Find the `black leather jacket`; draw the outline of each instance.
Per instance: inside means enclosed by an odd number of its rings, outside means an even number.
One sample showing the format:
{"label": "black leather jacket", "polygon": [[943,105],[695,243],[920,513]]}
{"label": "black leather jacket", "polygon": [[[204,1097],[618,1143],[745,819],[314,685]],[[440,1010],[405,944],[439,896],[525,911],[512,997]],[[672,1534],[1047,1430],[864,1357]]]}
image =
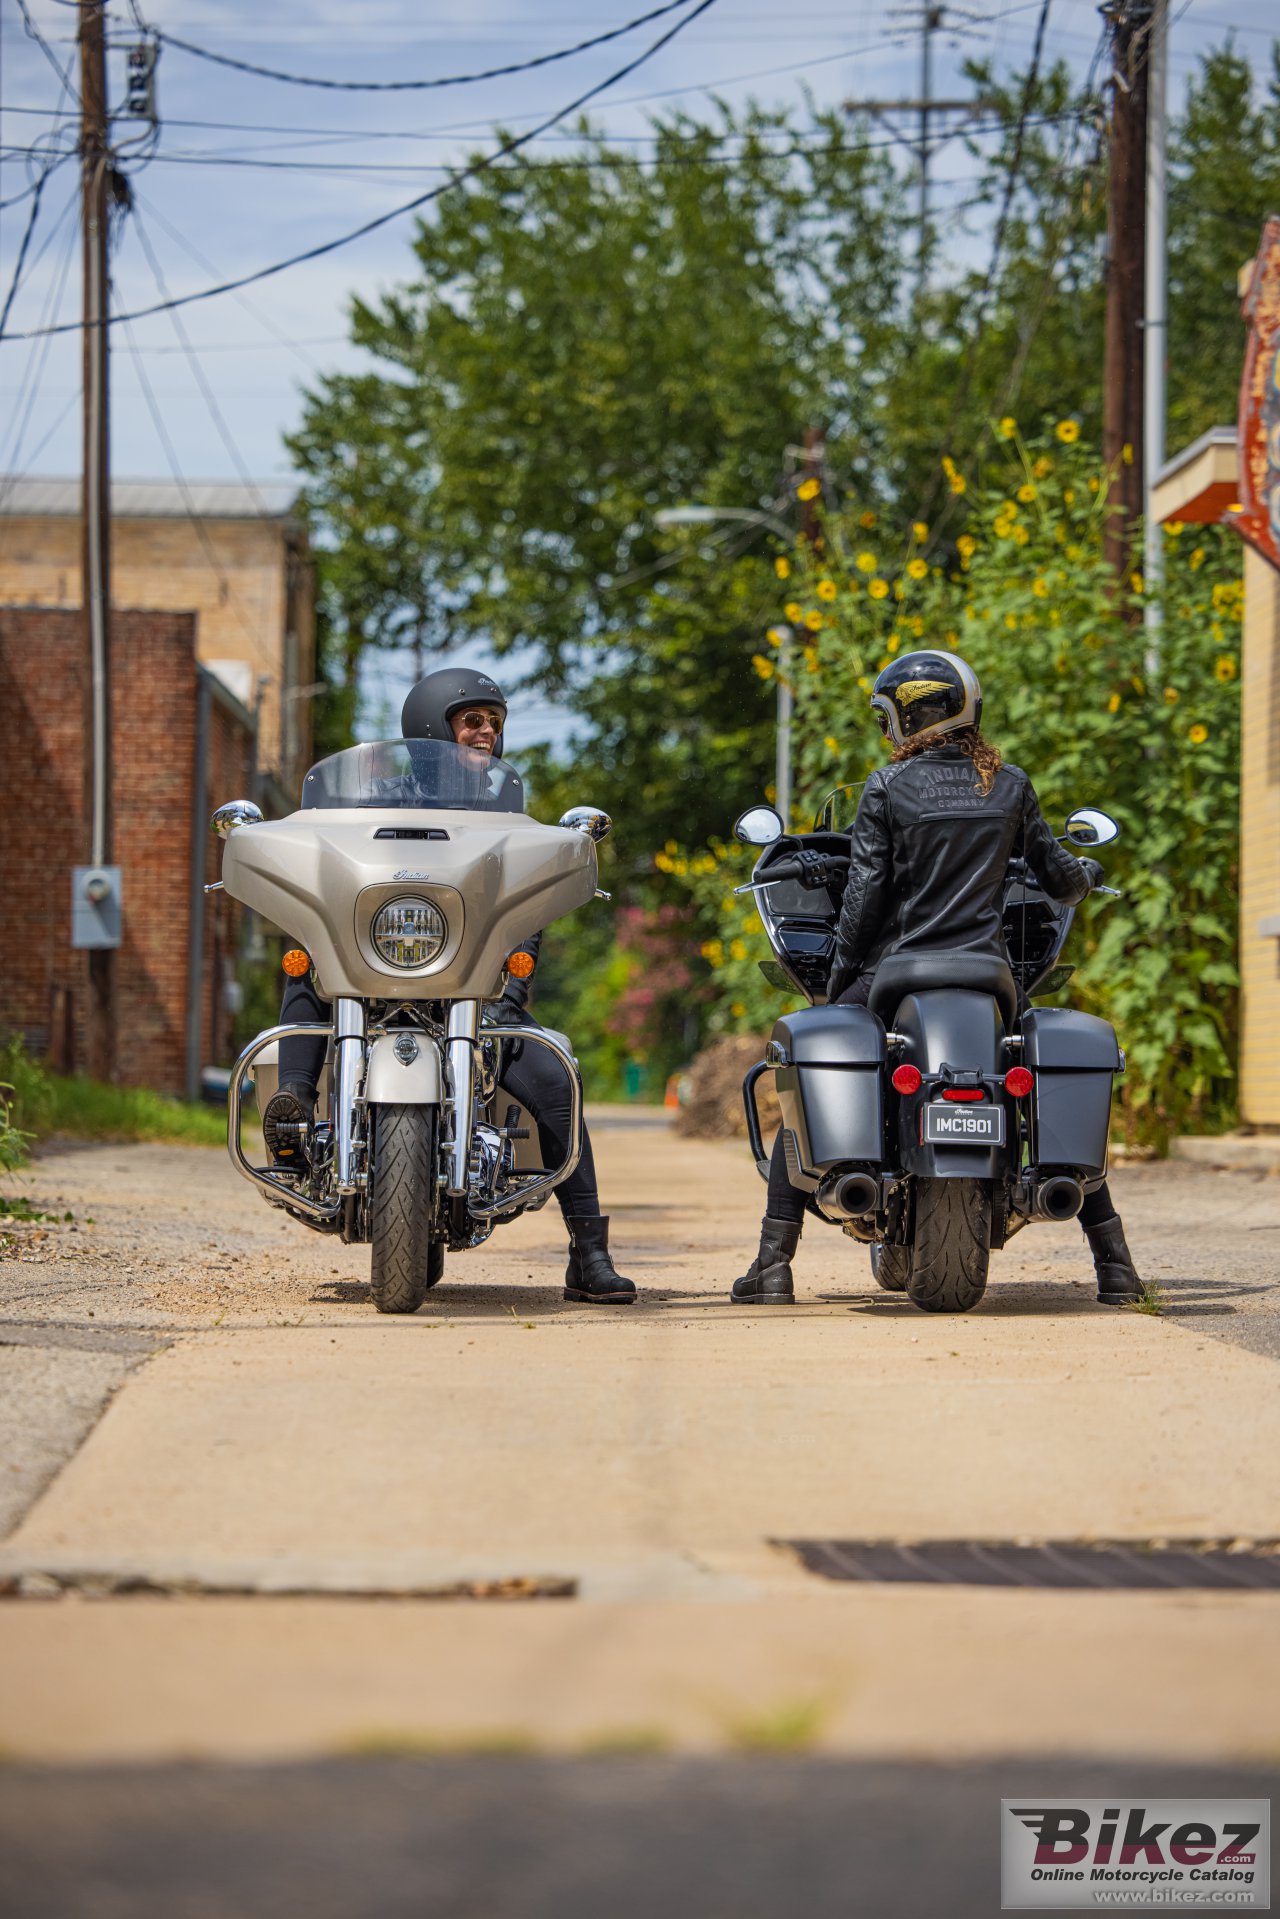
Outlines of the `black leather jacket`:
{"label": "black leather jacket", "polygon": [[1080,861],[1056,842],[1045,821],[1029,778],[1019,767],[1002,765],[988,794],[982,795],[973,764],[960,749],[943,745],[876,770],[867,780],[851,831],[851,866],[839,918],[828,996],[832,999],[893,952],[964,951],[1008,958],[1002,931],[1002,895],[1010,857],[1021,855],[1047,893],[1056,900],[1074,905],[1090,891],[1090,880]]}

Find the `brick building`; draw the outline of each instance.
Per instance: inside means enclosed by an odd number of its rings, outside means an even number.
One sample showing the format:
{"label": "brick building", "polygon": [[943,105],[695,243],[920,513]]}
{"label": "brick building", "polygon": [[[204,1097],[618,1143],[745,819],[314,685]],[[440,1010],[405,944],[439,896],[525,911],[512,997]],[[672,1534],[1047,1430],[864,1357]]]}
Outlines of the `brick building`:
{"label": "brick building", "polygon": [[[294,793],[310,761],[310,702],[305,693],[315,679],[313,570],[296,487],[288,483],[190,483],[184,490],[169,482],[115,481],[111,484],[111,599],[115,608],[187,608],[198,615],[196,639],[199,660],[219,676],[244,707],[258,712],[260,765]],[[77,608],[81,606],[80,482],[72,480],[0,476],[0,604]]]}
{"label": "brick building", "polygon": [[[113,610],[111,639],[114,857],[122,869],[123,943],[115,955],[118,1081],[194,1097],[203,1067],[232,1057],[228,984],[234,973],[239,910],[223,894],[203,895],[204,878],[217,873],[217,856],[207,821],[214,805],[254,790],[255,717],[197,657],[198,622],[194,612]],[[0,698],[5,744],[0,760],[0,869],[4,890],[0,959],[4,983],[3,1026],[62,1071],[84,1070],[88,955],[70,947],[71,869],[87,858],[85,648],[81,610],[0,606]]]}

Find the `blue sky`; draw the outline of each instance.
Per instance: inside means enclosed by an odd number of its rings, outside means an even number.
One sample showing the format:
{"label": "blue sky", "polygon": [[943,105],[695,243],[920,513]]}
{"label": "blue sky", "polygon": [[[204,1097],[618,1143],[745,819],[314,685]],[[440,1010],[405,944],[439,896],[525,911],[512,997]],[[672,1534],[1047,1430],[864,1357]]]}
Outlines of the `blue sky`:
{"label": "blue sky", "polygon": [[[162,136],[157,156],[133,177],[141,220],[125,224],[112,264],[115,310],[147,306],[160,296],[138,231],[145,232],[166,288],[177,295],[250,271],[340,233],[421,191],[483,141],[496,120],[516,129],[541,118],[621,66],[669,25],[665,19],[588,54],[520,76],[426,93],[366,95],[308,90],[231,71],[165,47],[156,73]],[[373,296],[407,271],[411,215],[342,250],[246,289],[185,308],[180,315],[217,408],[212,411],[168,314],[113,332],[113,466],[121,476],[167,477],[168,462],[139,381],[139,358],[185,477],[287,476],[282,434],[298,419],[301,387],[323,370],[359,363],[343,334],[351,293]],[[471,72],[566,46],[644,10],[644,0],[382,0],[269,0],[137,0],[147,23],[246,61],[332,78],[393,79]],[[649,114],[671,105],[696,112],[710,90],[731,101],[801,106],[806,86],[821,104],[916,91],[920,40],[901,8],[823,0],[785,11],[766,0],[722,0],[591,110],[616,137],[642,142]],[[0,470],[72,474],[79,467],[78,343],[74,334],[44,342],[0,339]],[[16,0],[0,0],[0,201],[28,187],[37,133],[66,146],[71,109],[47,56],[28,35]],[[56,307],[65,321],[78,314],[77,169],[70,161],[49,176],[7,331],[37,326]],[[984,53],[1006,71],[1026,64],[1039,0],[967,0],[966,12],[988,16],[983,27],[961,21],[935,42],[935,93],[967,92],[959,62]],[[1175,0],[1170,72],[1175,102],[1199,52],[1236,31],[1239,45],[1265,70],[1274,0]],[[1100,25],[1093,0],[1054,0],[1046,47],[1084,71]],[[74,61],[75,10],[63,0],[28,0],[29,15],[59,62]],[[976,165],[956,141],[935,159],[937,208],[964,198]],[[123,97],[126,44],[137,36],[129,3],[112,7],[109,99]],[[8,289],[31,203],[0,208],[0,288]],[[370,698],[397,696],[404,669],[395,662],[384,686],[370,685]],[[552,152],[570,137],[558,130],[538,143]]]}

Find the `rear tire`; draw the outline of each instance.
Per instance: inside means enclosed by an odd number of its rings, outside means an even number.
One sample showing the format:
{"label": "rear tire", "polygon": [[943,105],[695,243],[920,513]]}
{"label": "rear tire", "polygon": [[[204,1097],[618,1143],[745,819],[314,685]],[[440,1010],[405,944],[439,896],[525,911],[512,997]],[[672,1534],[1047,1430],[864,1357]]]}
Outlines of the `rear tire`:
{"label": "rear tire", "polygon": [[435,1203],[437,1110],[429,1105],[379,1105],[372,1110],[373,1126],[371,1229],[372,1251],[371,1280],[374,1304],[380,1313],[409,1314],[415,1312],[442,1269],[442,1255],[437,1259],[431,1233]]}
{"label": "rear tire", "polygon": [[881,1288],[889,1292],[901,1293],[907,1290],[911,1266],[911,1248],[894,1244],[878,1243],[871,1247],[871,1264],[873,1275]]}
{"label": "rear tire", "polygon": [[907,1291],[912,1303],[924,1311],[953,1314],[970,1310],[981,1300],[986,1286],[990,1254],[991,1196],[989,1181],[964,1178],[943,1179],[921,1178],[916,1183],[913,1243]]}

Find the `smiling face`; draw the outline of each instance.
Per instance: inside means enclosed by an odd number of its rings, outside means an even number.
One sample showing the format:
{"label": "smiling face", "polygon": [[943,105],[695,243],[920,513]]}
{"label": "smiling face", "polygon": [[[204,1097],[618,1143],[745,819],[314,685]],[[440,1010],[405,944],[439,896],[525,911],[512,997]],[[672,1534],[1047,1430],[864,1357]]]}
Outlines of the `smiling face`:
{"label": "smiling face", "polygon": [[449,721],[456,743],[491,755],[494,751],[505,720],[505,713],[500,707],[484,702],[475,702],[460,709],[449,715]]}

